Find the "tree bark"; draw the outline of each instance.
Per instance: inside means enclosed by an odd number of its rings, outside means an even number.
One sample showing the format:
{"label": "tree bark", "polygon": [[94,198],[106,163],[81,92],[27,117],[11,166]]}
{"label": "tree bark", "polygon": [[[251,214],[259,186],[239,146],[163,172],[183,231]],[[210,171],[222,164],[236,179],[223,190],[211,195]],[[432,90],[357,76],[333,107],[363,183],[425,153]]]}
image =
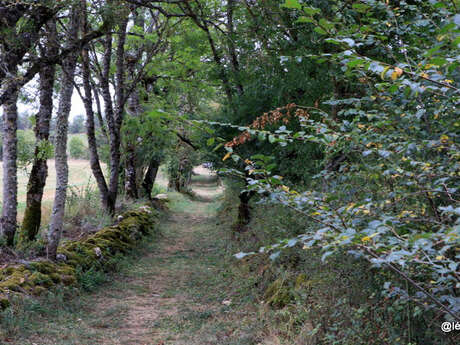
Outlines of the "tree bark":
{"label": "tree bark", "polygon": [[151,160],[143,181],[142,183],[142,187],[145,198],[146,196],[150,201],[152,197],[151,195],[156,178],[158,173],[160,163],[156,160]]}
{"label": "tree bark", "polygon": [[[110,197],[106,181],[100,163],[95,132],[95,127],[94,114],[92,102],[93,97],[92,92],[90,65],[88,48],[87,46],[83,48],[81,56],[82,58],[82,74],[84,93],[83,101],[87,117],[86,122],[86,127],[88,142],[90,161],[90,165],[97,184],[99,189],[102,204],[105,209],[108,209],[110,204],[109,199]],[[86,4],[86,0],[81,0],[82,10],[82,25],[83,35],[87,34],[88,28]],[[101,126],[105,125],[102,122]]]}
{"label": "tree bark", "polygon": [[[66,195],[68,184],[68,173],[67,156],[66,152],[67,148],[68,117],[71,109],[71,102],[74,86],[73,82],[75,71],[77,58],[77,54],[72,53],[63,61],[62,68],[61,90],[57,118],[55,144],[55,162],[57,181],[51,221],[48,233],[48,257],[53,260],[56,260],[57,249],[61,238],[65,208]],[[71,12],[71,21],[69,31],[69,43],[78,38],[79,20],[79,11],[74,7]]]}
{"label": "tree bark", "polygon": [[132,199],[137,199],[139,196],[137,185],[136,162],[136,155],[135,148],[133,144],[129,143],[127,149],[125,163],[125,190],[126,196]]}
{"label": "tree bark", "polygon": [[0,42],[0,72],[1,96],[0,105],[4,104],[3,129],[3,201],[2,216],[0,224],[0,234],[5,237],[8,245],[13,245],[17,226],[17,140],[16,136],[17,126],[17,102],[19,87],[24,78],[18,78],[18,67],[21,63],[24,56],[39,38],[39,32],[42,26],[55,15],[55,10],[42,5],[30,6],[25,3],[15,3],[0,1]]}
{"label": "tree bark", "polygon": [[[104,43],[104,49],[101,72],[99,75],[101,91],[104,105],[110,144],[110,160],[109,158],[110,173],[108,186],[109,194],[107,211],[112,214],[115,212],[115,207],[118,194],[120,172],[121,164],[121,131],[124,115],[125,105],[131,94],[135,89],[136,85],[141,79],[143,66],[129,86],[127,86],[125,72],[126,56],[125,45],[128,20],[128,14],[121,8],[120,12],[121,19],[118,26],[118,38],[115,56],[115,65],[116,69],[114,81],[115,96],[113,101],[110,91],[110,70],[113,53],[112,54],[113,39],[112,34],[107,34]],[[152,55],[147,55],[146,60],[150,59]]]}
{"label": "tree bark", "polygon": [[[112,57],[112,46],[113,38],[112,34],[107,34],[104,40],[104,47],[105,49],[102,64],[102,73],[100,77],[100,83],[105,112],[105,116],[107,121],[110,145],[110,159],[109,163],[110,177],[112,180],[112,172],[117,169],[117,179],[118,177],[118,172],[119,166],[116,166],[112,156],[117,153],[113,146],[116,145],[116,133],[112,98],[110,92],[110,86],[109,82],[110,76],[110,68]],[[103,205],[110,214],[114,214],[116,198],[114,199],[109,185],[108,188],[108,195],[106,205]]]}
{"label": "tree bark", "polygon": [[109,185],[109,190],[111,201],[113,201],[109,210],[113,214],[115,210],[115,205],[118,194],[121,157],[121,127],[123,120],[124,106],[126,102],[125,97],[125,52],[126,30],[128,21],[128,17],[125,17],[120,24],[119,31],[120,29],[117,46],[115,63],[116,67],[115,80],[115,109],[111,127],[109,124],[109,131],[111,140],[110,151],[110,159],[111,165]]}
{"label": "tree bark", "polygon": [[13,246],[17,225],[17,142],[16,132],[17,130],[17,119],[18,115],[17,106],[17,99],[18,95],[17,92],[11,95],[7,102],[5,102],[3,109],[3,195],[2,216],[0,226],[0,233],[6,240],[8,246]]}
{"label": "tree bark", "polygon": [[110,69],[112,58],[112,48],[113,38],[111,34],[107,34],[104,44],[103,68],[100,82],[101,86],[110,141],[110,174],[108,187],[109,195],[107,206],[107,210],[110,214],[114,214],[118,191],[121,155],[120,151],[121,139],[121,126],[123,119],[124,101],[124,46],[126,35],[127,18],[124,18],[119,28],[120,32],[116,54],[116,67],[117,71],[115,77],[115,110],[113,104],[109,85]]}
{"label": "tree bark", "polygon": [[95,86],[93,82],[90,84],[92,90],[94,94],[94,98],[96,103],[96,114],[99,124],[100,129],[105,140],[109,141],[109,136],[107,132],[106,125],[103,118],[101,105],[100,102],[98,89],[96,85]]}
{"label": "tree bark", "polygon": [[[24,56],[39,38],[39,34],[41,27],[54,16],[57,10],[38,3],[33,5],[29,5],[25,2],[0,1],[0,28],[2,35],[0,35],[0,44],[5,50],[2,54],[1,62],[13,62],[17,66],[20,64]],[[16,83],[14,80],[4,94],[5,99],[11,100],[10,93],[13,94],[17,91]],[[0,83],[3,83],[5,78],[11,79],[3,68],[0,68]]]}
{"label": "tree bark", "polygon": [[[35,130],[34,128],[36,141],[33,163],[27,187],[26,208],[19,238],[19,242],[22,243],[34,240],[40,228],[41,222],[41,209],[43,193],[48,172],[47,159],[40,150],[42,143],[46,143],[49,139],[50,124],[53,108],[53,90],[55,78],[55,65],[51,65],[44,68],[40,71],[40,107],[38,112],[35,117],[36,121]],[[48,23],[46,48],[44,49],[43,54],[52,56],[58,53],[58,48],[56,44],[56,25],[53,20]]]}
{"label": "tree bark", "polygon": [[100,163],[95,132],[95,127],[94,114],[92,106],[92,94],[89,82],[89,62],[87,58],[87,52],[83,52],[83,80],[85,95],[85,99],[83,100],[87,117],[86,122],[86,127],[90,160],[90,165],[97,184],[99,189],[102,204],[105,209],[109,209],[110,205],[109,199],[110,197],[106,181]]}
{"label": "tree bark", "polygon": [[[136,155],[136,141],[126,142],[125,176],[125,192],[128,197],[133,199],[137,199],[139,195],[137,185]],[[139,93],[137,89],[132,92],[129,98],[128,103],[128,112],[130,116],[138,117],[141,113],[139,97]],[[134,74],[135,66],[130,66],[130,76],[133,80]]]}
{"label": "tree bark", "polygon": [[250,222],[251,218],[250,206],[249,204],[250,200],[254,194],[254,192],[247,192],[245,191],[240,193],[239,197],[240,203],[238,210],[237,222],[234,227],[236,232],[243,232],[247,230],[247,226]]}
{"label": "tree bark", "polygon": [[[126,148],[125,171],[125,192],[126,196],[133,199],[137,199],[139,195],[137,183],[137,171],[136,164],[137,160],[136,153],[136,141],[132,142],[127,142]],[[142,56],[143,48],[141,47],[136,50],[131,51],[127,56],[128,61],[127,68],[129,77],[132,83],[134,82],[136,69],[138,62]],[[140,101],[138,88],[136,87],[129,96],[127,104],[128,112],[130,116],[138,117],[142,112]],[[134,24],[138,27],[144,28],[144,16],[136,11]]]}

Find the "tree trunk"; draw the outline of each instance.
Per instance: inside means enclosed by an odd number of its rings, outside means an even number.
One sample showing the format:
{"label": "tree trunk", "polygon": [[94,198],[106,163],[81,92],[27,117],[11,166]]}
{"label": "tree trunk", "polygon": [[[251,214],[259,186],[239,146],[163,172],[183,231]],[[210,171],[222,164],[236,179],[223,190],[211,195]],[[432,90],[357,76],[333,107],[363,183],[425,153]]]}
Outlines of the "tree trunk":
{"label": "tree trunk", "polygon": [[[119,166],[114,165],[113,156],[114,147],[116,139],[114,115],[112,99],[110,92],[110,86],[109,82],[110,74],[110,68],[112,56],[112,43],[113,39],[112,34],[107,34],[104,40],[104,46],[105,50],[103,58],[102,74],[100,79],[101,91],[104,104],[105,114],[107,122],[109,135],[110,153],[109,169],[110,171],[110,178],[112,178],[112,171],[117,170],[118,172]],[[110,186],[108,186],[108,196],[104,207],[106,207],[106,211],[113,215],[115,209],[116,198],[114,199]]]}
{"label": "tree trunk", "polygon": [[14,243],[14,238],[17,226],[17,162],[17,139],[16,135],[17,129],[17,119],[18,115],[17,108],[17,99],[18,95],[15,91],[4,105],[3,120],[3,195],[2,216],[0,226],[0,234],[6,239],[7,245],[12,246]]}
{"label": "tree trunk", "polygon": [[16,135],[17,127],[17,101],[19,88],[24,79],[17,77],[18,66],[22,61],[23,57],[38,40],[40,28],[54,15],[54,11],[47,7],[36,3],[34,7],[21,3],[11,3],[7,5],[2,2],[0,6],[1,13],[0,28],[2,35],[2,42],[0,54],[0,82],[1,86],[0,105],[4,105],[3,126],[3,194],[2,217],[0,221],[0,234],[5,237],[8,245],[13,245],[17,226],[17,139]]}
{"label": "tree trunk", "polygon": [[151,160],[145,176],[142,185],[144,196],[151,200],[152,196],[151,195],[156,178],[159,168],[159,162],[156,160]]}
{"label": "tree trunk", "polygon": [[254,192],[247,192],[245,191],[240,193],[239,197],[240,203],[238,210],[237,222],[234,227],[235,231],[239,232],[243,232],[247,230],[247,226],[249,223],[251,219],[250,206],[249,204],[250,200],[254,194]]}
{"label": "tree trunk", "polygon": [[[136,153],[136,147],[135,142],[128,142],[126,146],[125,173],[125,192],[128,197],[136,200],[139,196],[137,185]],[[139,90],[136,88],[130,95],[128,101],[128,113],[130,116],[137,117],[141,114],[142,111],[139,98]],[[134,80],[136,65],[137,57],[135,56],[132,63],[128,65],[128,69],[131,80]]]}
{"label": "tree trunk", "polygon": [[5,101],[10,103],[13,98],[17,97],[20,87],[26,82],[28,78],[9,78],[16,75],[11,73],[13,65],[16,70],[21,63],[23,58],[36,43],[40,36],[39,34],[41,27],[51,19],[55,14],[56,10],[46,4],[34,3],[29,4],[23,1],[2,1],[0,4],[0,27],[2,47],[7,49],[0,52],[0,81],[0,85],[4,85],[8,83],[8,87],[0,88],[0,105],[3,105]]}
{"label": "tree trunk", "polygon": [[125,192],[128,198],[137,199],[139,195],[137,187],[136,166],[136,160],[135,147],[129,142],[126,154],[125,167]]}
{"label": "tree trunk", "polygon": [[[95,127],[94,114],[92,102],[92,90],[90,70],[90,64],[88,52],[88,48],[84,47],[82,51],[82,74],[84,93],[83,101],[87,117],[86,121],[86,125],[90,162],[91,169],[96,180],[100,194],[102,204],[105,209],[109,209],[109,193],[106,181],[100,163],[95,132]],[[82,34],[85,35],[88,29],[86,5],[86,1],[82,0],[82,26],[83,30]],[[102,130],[105,125],[101,122]]]}
{"label": "tree trunk", "polygon": [[98,89],[96,85],[94,85],[94,81],[90,83],[91,87],[92,92],[93,91],[94,95],[94,99],[96,103],[96,113],[100,128],[103,136],[106,141],[108,142],[109,138],[109,136],[107,132],[106,125],[103,118],[102,112],[102,108],[100,102]]}
{"label": "tree trunk", "polygon": [[115,88],[115,94],[116,106],[114,112],[113,104],[109,84],[111,60],[112,60],[112,43],[113,39],[111,34],[107,34],[104,44],[105,50],[103,60],[103,69],[101,77],[101,81],[102,95],[104,102],[110,140],[110,175],[108,188],[109,194],[107,210],[110,214],[114,214],[118,191],[121,155],[120,151],[121,139],[121,126],[123,119],[123,115],[125,99],[124,90],[125,87],[124,82],[124,47],[126,36],[127,17],[121,22],[119,30],[120,32],[116,55],[116,71],[115,79],[116,83]]}
{"label": "tree trunk", "polygon": [[[135,142],[130,142],[126,145],[125,176],[125,193],[130,198],[136,199],[139,197],[138,178],[137,173],[138,169],[136,164],[138,161],[136,153],[136,146]],[[127,57],[127,67],[129,78],[131,83],[135,83],[136,75],[136,71],[139,66],[139,61],[141,61],[144,50],[144,45],[141,46],[128,52]],[[129,95],[127,103],[128,115],[135,117],[139,117],[144,112],[140,103],[139,90],[136,86]],[[134,12],[134,25],[144,30],[145,22],[143,9],[136,9]]]}
{"label": "tree trunk", "polygon": [[[55,195],[51,220],[48,235],[48,258],[56,260],[57,249],[61,238],[64,216],[66,196],[68,183],[67,146],[68,118],[71,108],[71,100],[74,87],[73,82],[75,71],[77,58],[77,54],[72,53],[63,61],[62,68],[62,72],[61,91],[57,116],[55,144],[55,162],[57,179]],[[74,8],[71,13],[71,21],[69,31],[69,41],[74,40],[78,38],[79,19],[79,12]]]}
{"label": "tree trunk", "polygon": [[[238,208],[238,212],[237,221],[233,229],[237,232],[244,232],[247,230],[247,226],[250,222],[251,218],[251,211],[249,203],[252,197],[256,193],[253,191],[242,191],[239,196],[240,204]],[[247,179],[249,176],[246,170],[245,175]],[[245,188],[247,188],[247,184],[245,181]]]}
{"label": "tree trunk", "polygon": [[[38,112],[35,117],[36,121],[35,130],[36,143],[32,168],[29,178],[27,189],[26,207],[19,239],[20,243],[34,240],[40,228],[41,222],[41,208],[43,193],[48,172],[47,159],[40,150],[42,144],[48,142],[53,106],[53,90],[55,78],[55,65],[51,65],[43,68],[40,72],[40,107]],[[44,56],[52,56],[58,53],[58,49],[55,44],[56,36],[56,26],[54,21],[49,23],[47,33],[48,37],[46,42],[47,46],[43,53]]]}
{"label": "tree trunk", "polygon": [[114,114],[113,125],[109,128],[111,140],[110,151],[110,158],[111,166],[109,186],[110,196],[113,203],[109,212],[114,213],[116,200],[118,195],[119,179],[121,159],[121,126],[123,121],[124,107],[126,102],[125,97],[125,52],[126,30],[128,21],[128,17],[124,17],[119,26],[119,34],[116,55],[115,92],[115,97],[116,105]]}
{"label": "tree trunk", "polygon": [[[126,146],[125,173],[125,192],[128,197],[136,200],[139,196],[137,184],[136,153],[136,149],[135,142],[129,142]],[[131,116],[137,117],[141,114],[142,110],[140,104],[139,96],[139,92],[137,89],[133,91],[128,100],[128,114]],[[133,64],[129,67],[130,73],[130,77],[132,81],[134,78],[135,65]]]}

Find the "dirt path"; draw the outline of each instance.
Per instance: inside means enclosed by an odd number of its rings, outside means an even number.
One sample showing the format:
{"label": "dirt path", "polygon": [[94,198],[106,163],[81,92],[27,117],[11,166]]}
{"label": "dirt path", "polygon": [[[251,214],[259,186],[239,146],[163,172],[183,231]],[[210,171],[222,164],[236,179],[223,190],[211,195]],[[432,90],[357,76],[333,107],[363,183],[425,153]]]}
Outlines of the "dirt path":
{"label": "dirt path", "polygon": [[252,313],[246,307],[243,313],[234,308],[234,302],[228,280],[231,269],[231,257],[225,253],[228,234],[217,223],[216,213],[219,206],[219,196],[222,191],[214,179],[201,175],[196,178],[194,190],[198,197],[192,201],[176,193],[170,193],[171,212],[167,218],[161,222],[160,231],[161,235],[143,248],[140,256],[127,262],[112,281],[97,289],[95,293],[77,298],[78,302],[76,306],[59,311],[52,318],[48,313],[43,316],[43,320],[34,320],[27,333],[27,337],[7,344],[41,345],[48,344],[70,345],[100,344],[147,345],[180,344],[256,344],[250,326],[239,323]]}

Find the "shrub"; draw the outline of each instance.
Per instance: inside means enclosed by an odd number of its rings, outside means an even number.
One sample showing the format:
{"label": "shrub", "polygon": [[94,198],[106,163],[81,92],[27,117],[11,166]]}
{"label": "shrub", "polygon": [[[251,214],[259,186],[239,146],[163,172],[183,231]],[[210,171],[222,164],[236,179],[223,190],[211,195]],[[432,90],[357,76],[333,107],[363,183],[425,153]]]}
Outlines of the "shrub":
{"label": "shrub", "polygon": [[87,149],[82,139],[76,136],[72,136],[69,142],[69,153],[71,158],[78,159],[87,159],[88,157],[87,153]]}
{"label": "shrub", "polygon": [[[433,319],[460,320],[458,246],[460,236],[458,199],[459,153],[458,18],[456,5],[447,5],[436,2],[424,2],[424,7],[400,2],[401,7],[371,1],[349,7],[345,16],[341,10],[334,14],[320,8],[304,7],[299,0],[289,0],[282,6],[298,10],[300,21],[313,24],[325,43],[335,45],[334,54],[327,48],[312,59],[320,64],[326,62],[340,68],[346,78],[343,82],[351,91],[359,81],[361,85],[352,93],[325,95],[320,108],[290,104],[260,116],[260,121],[239,128],[243,133],[224,145],[227,153],[221,161],[245,162],[239,166],[244,173],[226,169],[227,173],[245,178],[249,190],[268,196],[270,200],[295,211],[298,217],[304,219],[304,233],[293,238],[285,236],[277,244],[260,249],[261,254],[269,252],[274,259],[280,255],[280,249],[288,249],[300,244],[304,249],[319,248],[323,251],[322,259],[332,258],[343,251],[359,259],[367,259],[385,278],[379,291],[395,304],[394,317],[403,319],[399,313],[405,312],[411,320],[419,318],[421,313]],[[254,139],[250,147],[263,147],[267,142],[275,144],[289,156],[286,150],[293,142],[314,143],[324,154],[318,156],[321,169],[305,186],[298,185],[294,179],[279,177],[270,151],[259,150],[260,154],[249,156],[244,144]],[[396,19],[405,25],[404,32],[388,36],[388,29]],[[302,131],[293,131],[284,123],[298,115]],[[406,309],[408,301],[418,304],[422,308]],[[275,131],[266,128],[267,123],[281,127]],[[425,22],[434,24],[431,30],[426,30]],[[363,20],[369,25],[361,32]],[[345,9],[347,1],[339,1]]]}
{"label": "shrub", "polygon": [[[297,244],[282,250],[273,262],[269,259],[269,253],[246,257],[238,264],[242,280],[254,279],[250,289],[256,289],[259,297],[264,302],[260,304],[260,316],[268,329],[268,333],[278,334],[281,343],[292,344],[413,344],[451,344],[439,328],[439,324],[432,323],[434,312],[422,312],[422,308],[415,302],[410,300],[392,300],[382,293],[381,285],[386,281],[391,280],[401,283],[400,279],[388,270],[378,270],[361,258],[355,258],[342,249],[335,252],[324,262],[321,257],[321,250],[317,248],[303,249],[303,245]],[[295,211],[282,205],[265,203],[256,200],[252,203],[253,215],[248,232],[239,234],[238,241],[233,241],[230,245],[230,251],[258,251],[261,246],[268,247],[277,238],[291,238],[305,231],[305,224]],[[226,221],[235,216],[237,201],[236,185],[226,182],[226,191],[220,214],[221,220]]]}
{"label": "shrub", "polygon": [[17,156],[18,162],[20,166],[26,166],[32,162],[34,156],[35,146],[35,137],[33,131],[29,130],[18,130],[17,133],[18,144],[17,149]]}

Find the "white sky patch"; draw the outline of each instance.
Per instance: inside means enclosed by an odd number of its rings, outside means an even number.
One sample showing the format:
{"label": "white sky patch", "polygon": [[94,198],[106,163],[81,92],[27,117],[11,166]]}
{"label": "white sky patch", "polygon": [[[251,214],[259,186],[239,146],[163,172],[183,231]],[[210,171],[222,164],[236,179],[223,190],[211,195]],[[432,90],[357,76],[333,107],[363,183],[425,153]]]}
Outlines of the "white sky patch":
{"label": "white sky patch", "polygon": [[[69,116],[69,121],[72,121],[77,115],[83,115],[86,119],[86,114],[85,110],[84,105],[77,91],[75,89],[72,96],[71,104],[72,102],[71,110]],[[39,96],[37,88],[33,88],[36,98],[30,103],[25,103],[18,101],[17,106],[18,104],[18,111],[20,114],[25,112],[30,116],[32,116],[38,112],[39,106]],[[55,117],[58,106],[59,101],[57,97],[54,97],[53,104],[53,117]],[[0,107],[0,117],[3,113],[3,107]]]}

